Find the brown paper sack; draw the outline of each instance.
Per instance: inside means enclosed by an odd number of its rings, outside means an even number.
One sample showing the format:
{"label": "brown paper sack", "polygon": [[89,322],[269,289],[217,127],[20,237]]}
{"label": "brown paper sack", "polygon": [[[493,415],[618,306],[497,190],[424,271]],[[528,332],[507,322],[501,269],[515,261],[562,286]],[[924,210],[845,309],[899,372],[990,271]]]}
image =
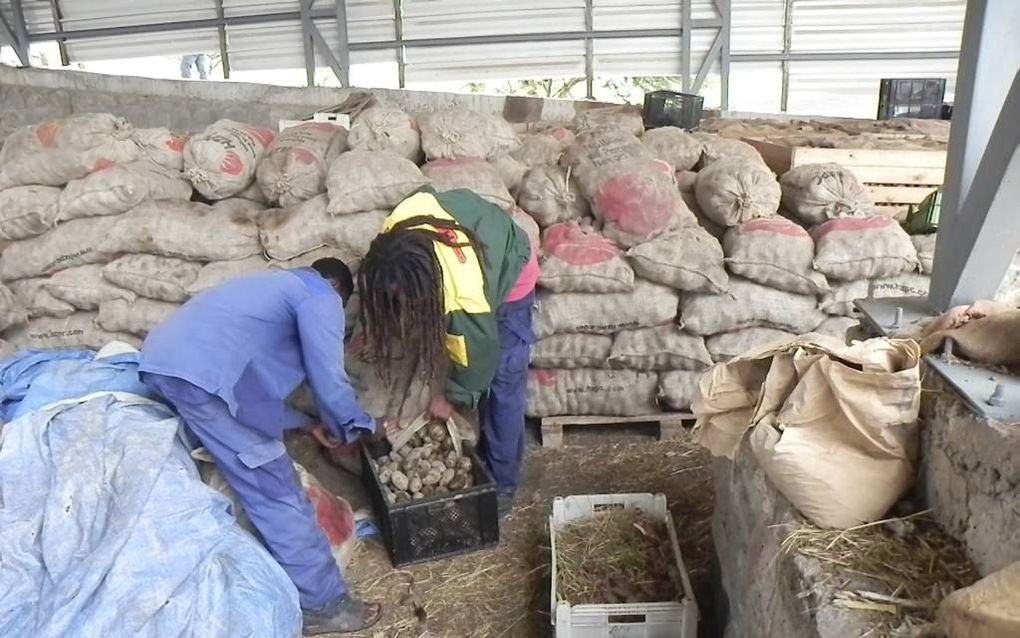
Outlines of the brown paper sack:
{"label": "brown paper sack", "polygon": [[956,591],[946,597],[938,609],[938,626],[951,638],[1013,638],[1020,635],[1020,562],[1016,562],[967,587]]}
{"label": "brown paper sack", "polygon": [[807,334],[781,346],[771,347],[717,366],[701,379],[702,397],[692,407],[698,418],[695,439],[715,455],[732,458],[743,435],[751,428],[751,447],[759,464],[775,487],[814,524],[825,528],[845,528],[879,519],[910,488],[915,472],[920,385],[918,344],[909,340],[874,339],[845,347],[839,339]]}

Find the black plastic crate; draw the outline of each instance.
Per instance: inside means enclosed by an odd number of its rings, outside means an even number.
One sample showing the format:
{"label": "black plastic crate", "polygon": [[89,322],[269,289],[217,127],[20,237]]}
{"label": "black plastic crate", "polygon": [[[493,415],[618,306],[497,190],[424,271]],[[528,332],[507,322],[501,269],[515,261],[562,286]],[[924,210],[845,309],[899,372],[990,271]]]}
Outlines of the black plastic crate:
{"label": "black plastic crate", "polygon": [[881,79],[877,119],[884,120],[899,118],[940,119],[942,115],[946,83],[945,78],[923,78],[919,79]]}
{"label": "black plastic crate", "polygon": [[382,455],[382,450],[368,448],[362,444],[363,471],[362,475],[365,488],[379,521],[383,538],[394,566],[398,567],[462,554],[497,546],[499,541],[499,527],[496,485],[473,448],[464,448],[472,460],[474,483],[472,487],[452,493],[410,502],[390,504],[385,499],[376,464],[368,461]]}
{"label": "black plastic crate", "polygon": [[663,90],[645,93],[643,113],[644,124],[648,128],[654,128],[666,126],[673,126],[685,129],[693,129],[699,126],[702,114],[703,102],[703,97],[696,95]]}

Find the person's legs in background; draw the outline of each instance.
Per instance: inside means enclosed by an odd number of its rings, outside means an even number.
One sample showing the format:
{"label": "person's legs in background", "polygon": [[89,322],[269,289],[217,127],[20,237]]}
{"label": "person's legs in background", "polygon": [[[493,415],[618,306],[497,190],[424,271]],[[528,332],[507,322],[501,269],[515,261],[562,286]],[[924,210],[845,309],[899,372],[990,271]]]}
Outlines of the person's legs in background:
{"label": "person's legs in background", "polygon": [[181,58],[180,70],[182,79],[191,79],[192,68],[196,60],[196,55],[186,55]]}
{"label": "person's legs in background", "polygon": [[480,406],[481,436],[480,446],[482,454],[496,482],[501,498],[501,511],[506,514],[518,482],[525,445],[525,411],[527,396],[527,373],[531,345],[536,341],[532,329],[532,316],[534,297],[533,293],[522,299],[504,304],[497,311],[501,350],[500,361],[488,394]]}
{"label": "person's legs in background", "polygon": [[197,67],[200,79],[205,80],[209,79],[210,65],[210,57],[206,54],[203,53],[196,56],[195,62]]}

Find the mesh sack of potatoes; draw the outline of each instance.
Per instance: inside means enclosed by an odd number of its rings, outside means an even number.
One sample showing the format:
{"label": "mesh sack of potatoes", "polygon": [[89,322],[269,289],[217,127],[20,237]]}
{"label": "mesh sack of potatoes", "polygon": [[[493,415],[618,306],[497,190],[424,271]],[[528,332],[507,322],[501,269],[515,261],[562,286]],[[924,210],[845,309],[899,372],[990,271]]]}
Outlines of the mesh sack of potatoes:
{"label": "mesh sack of potatoes", "polygon": [[106,301],[100,304],[96,321],[102,329],[112,332],[120,332],[137,335],[143,337],[153,329],[172,315],[180,306],[179,304],[140,297],[132,301],[117,299]]}
{"label": "mesh sack of potatoes", "polygon": [[548,227],[543,236],[538,284],[546,289],[559,292],[609,292],[630,291],[634,286],[634,271],[624,258],[624,252],[591,227],[573,222],[565,222]]}
{"label": "mesh sack of potatoes", "polygon": [[780,179],[783,207],[803,223],[810,225],[820,224],[828,220],[843,217],[869,216],[875,203],[871,193],[849,169],[834,163],[800,165],[789,170]]}
{"label": "mesh sack of potatoes", "polygon": [[655,157],[670,164],[677,171],[689,171],[695,167],[700,159],[704,150],[704,144],[694,136],[677,127],[662,127],[647,130],[642,137],[642,143],[649,147]]}
{"label": "mesh sack of potatoes", "polygon": [[52,120],[14,130],[5,140],[0,152],[0,190],[23,185],[62,186],[72,180],[113,165],[134,161],[140,157],[139,148],[131,138],[133,127],[126,119],[109,114],[77,114],[60,120]]}
{"label": "mesh sack of potatoes", "polygon": [[174,257],[144,254],[128,254],[105,265],[102,269],[103,278],[115,285],[144,297],[157,300],[180,303],[186,301],[189,297],[188,287],[194,282],[203,266],[203,264]]}
{"label": "mesh sack of potatoes", "polygon": [[541,249],[541,230],[537,222],[528,214],[520,208],[516,206],[507,211],[507,212],[516,225],[522,229],[528,238],[532,253],[537,257]]}
{"label": "mesh sack of potatoes", "polygon": [[186,293],[189,297],[194,296],[230,279],[237,277],[267,270],[271,263],[261,256],[256,256],[245,259],[233,261],[212,262],[201,266],[195,277],[186,287]]}
{"label": "mesh sack of potatoes", "polygon": [[584,332],[598,334],[611,334],[626,329],[654,326],[675,319],[678,310],[679,294],[673,289],[649,282],[638,280],[631,291],[606,293],[554,293],[546,291],[539,292],[537,309],[535,313],[535,333],[540,338],[562,332]]}
{"label": "mesh sack of potatoes", "polygon": [[515,203],[503,179],[495,168],[486,161],[475,158],[463,157],[464,158],[431,160],[422,166],[421,172],[439,192],[461,189],[470,190],[488,201],[505,209],[513,207]]}
{"label": "mesh sack of potatoes", "polygon": [[17,295],[9,288],[0,284],[0,331],[5,330],[10,327],[15,325],[24,323],[28,318],[28,314],[26,309]]}
{"label": "mesh sack of potatoes", "polygon": [[421,155],[421,138],[418,126],[414,119],[400,108],[393,105],[381,104],[366,109],[355,116],[352,122],[348,142],[349,147],[354,150],[373,151],[388,151],[410,160],[417,162]]}
{"label": "mesh sack of potatoes", "polygon": [[713,363],[702,337],[685,333],[673,323],[658,326],[621,331],[615,335],[608,362],[611,368],[626,368],[638,370],[700,370],[708,367]]}
{"label": "mesh sack of potatoes", "polygon": [[606,367],[608,358],[613,345],[613,337],[609,335],[602,335],[579,333],[564,333],[549,336],[538,340],[531,348],[531,366],[538,368],[599,368]]}
{"label": "mesh sack of potatoes", "polygon": [[76,312],[65,317],[40,317],[5,333],[5,338],[18,349],[49,350],[72,348],[86,348],[98,350],[112,341],[121,341],[138,349],[141,345],[141,339],[134,335],[121,332],[111,332],[100,327],[96,322],[97,312]]}
{"label": "mesh sack of potatoes", "polygon": [[583,369],[531,369],[529,373],[526,415],[533,417],[540,417],[560,415],[589,415],[636,416],[659,412],[656,400],[658,385],[657,373],[627,370]]}
{"label": "mesh sack of potatoes", "polygon": [[414,162],[388,151],[350,151],[340,155],[330,167],[326,181],[329,197],[328,212],[332,215],[344,215],[366,211],[393,207],[428,181]]}
{"label": "mesh sack of potatoes", "polygon": [[136,298],[135,293],[116,285],[103,278],[103,265],[91,264],[61,270],[48,279],[45,284],[45,288],[52,296],[65,302],[80,310],[97,310],[103,302],[116,299],[132,301]]}
{"label": "mesh sack of potatoes", "polygon": [[579,132],[603,128],[611,128],[620,130],[635,136],[641,136],[644,132],[644,124],[641,110],[633,106],[626,105],[624,106],[616,106],[591,108],[581,111],[575,115],[573,122],[574,129]]}
{"label": "mesh sack of potatoes", "polygon": [[217,200],[235,196],[251,186],[254,181],[258,164],[275,135],[273,131],[265,128],[221,118],[201,132],[188,138],[184,148],[184,173],[201,195],[210,200]]}
{"label": "mesh sack of potatoes", "polygon": [[774,217],[766,219],[755,219],[728,229],[723,241],[727,267],[734,274],[767,286],[801,294],[816,295],[824,294],[830,289],[823,274],[812,270],[815,248],[811,235],[802,227],[782,217]]}
{"label": "mesh sack of potatoes", "polygon": [[774,216],[778,209],[781,197],[781,189],[772,172],[763,164],[741,158],[727,158],[714,162],[700,172],[695,187],[696,198],[701,212],[714,222],[723,226],[733,226],[758,218]]}
{"label": "mesh sack of potatoes", "polygon": [[703,144],[704,148],[702,156],[702,166],[707,167],[719,160],[733,158],[744,159],[764,164],[763,158],[755,147],[741,140],[723,137],[709,133],[699,132],[691,134]]}
{"label": "mesh sack of potatoes", "polygon": [[76,310],[72,305],[55,297],[46,289],[47,277],[35,277],[9,282],[9,288],[13,292],[18,303],[25,311],[29,319],[40,317],[55,317],[62,318],[73,314]]}
{"label": "mesh sack of potatoes", "polygon": [[566,148],[574,142],[575,136],[573,132],[563,127],[553,127],[544,131],[528,134],[520,135],[520,146],[510,155],[529,168],[534,168],[538,166],[556,164]]}
{"label": "mesh sack of potatoes", "polygon": [[604,180],[603,171],[619,164],[627,164],[640,159],[651,160],[655,159],[651,149],[643,144],[636,136],[621,130],[603,128],[577,134],[573,143],[566,148],[560,160],[560,164],[571,169],[582,191],[589,200],[593,198]]}
{"label": "mesh sack of potatoes", "polygon": [[11,243],[0,254],[0,279],[7,281],[51,274],[65,268],[94,263],[105,263],[111,259],[102,249],[122,217],[103,217],[99,218],[71,220],[40,236]]}
{"label": "mesh sack of potatoes", "polygon": [[456,108],[436,112],[419,117],[418,122],[421,133],[421,144],[428,160],[468,157],[491,159],[511,153],[519,147],[519,140],[512,126],[500,116],[464,109]]}
{"label": "mesh sack of potatoes", "polygon": [[62,192],[60,188],[47,186],[19,186],[0,191],[0,239],[9,241],[29,238],[39,236],[51,229],[56,223],[59,199]]}
{"label": "mesh sack of potatoes", "polygon": [[148,160],[113,166],[68,183],[60,195],[57,221],[63,221],[77,218],[121,214],[149,199],[188,200],[192,197],[192,186],[180,172],[169,170]]}
{"label": "mesh sack of potatoes", "polygon": [[743,279],[731,278],[729,290],[721,294],[693,294],[685,295],[682,302],[682,326],[689,332],[700,335],[710,335],[755,326],[773,327],[798,334],[810,332],[824,320],[825,315],[817,309],[817,299],[812,295],[801,295],[768,287]]}
{"label": "mesh sack of potatoes", "polygon": [[894,219],[882,215],[863,218],[842,218],[831,220],[812,229],[816,249],[814,268],[831,279],[850,281],[888,277],[919,269],[917,253],[909,236]]}
{"label": "mesh sack of potatoes", "polygon": [[860,325],[858,320],[852,317],[840,316],[830,316],[819,325],[813,332],[820,334],[836,337],[845,341],[846,343],[849,330],[856,328]]}
{"label": "mesh sack of potatoes", "polygon": [[798,336],[792,332],[768,327],[750,327],[713,335],[706,338],[706,346],[712,357],[713,361],[720,362],[743,356],[764,348],[784,343]]}
{"label": "mesh sack of potatoes", "polygon": [[516,199],[525,174],[528,170],[527,166],[518,160],[509,155],[505,155],[496,158],[489,161],[489,163],[497,172],[503,181],[506,187]]}
{"label": "mesh sack of potatoes", "polygon": [[930,275],[933,268],[934,255],[937,235],[933,233],[922,235],[911,235],[911,240],[916,250],[921,273]]}
{"label": "mesh sack of potatoes", "polygon": [[518,195],[518,204],[533,217],[542,226],[549,226],[559,222],[582,218],[588,215],[590,211],[588,203],[582,194],[576,182],[572,177],[569,170],[554,165],[541,165],[533,168],[524,175]]}
{"label": "mesh sack of potatoes", "polygon": [[667,285],[684,291],[718,293],[728,289],[729,279],[724,266],[723,251],[718,241],[700,226],[691,226],[670,231],[628,250],[627,256],[636,273],[651,281]]}
{"label": "mesh sack of potatoes", "polygon": [[371,241],[381,230],[388,212],[384,210],[372,211],[333,217],[328,213],[326,196],[321,195],[291,208],[275,210],[259,219],[259,236],[266,255],[273,260],[286,261],[323,247],[337,248],[338,257],[345,261],[354,260],[366,254]]}
{"label": "mesh sack of potatoes", "polygon": [[271,205],[290,206],[314,197],[326,191],[326,176],[329,166],[336,157],[347,149],[348,134],[346,129],[327,122],[310,122],[286,128],[280,132],[268,146],[256,172],[257,183]]}
{"label": "mesh sack of potatoes", "polygon": [[666,408],[674,410],[688,410],[693,403],[700,395],[699,381],[704,371],[674,370],[660,373],[658,393],[659,402]]}
{"label": "mesh sack of potatoes", "polygon": [[869,292],[874,298],[897,297],[919,297],[928,296],[930,279],[927,275],[912,273],[902,273],[893,277],[845,282],[834,282],[831,291],[822,297],[819,306],[827,314],[853,317],[857,315],[853,301],[869,297]]}
{"label": "mesh sack of potatoes", "polygon": [[183,150],[189,136],[173,132],[166,128],[158,127],[142,129],[135,128],[131,134],[131,138],[140,150],[141,157],[172,171],[182,172],[184,167]]}

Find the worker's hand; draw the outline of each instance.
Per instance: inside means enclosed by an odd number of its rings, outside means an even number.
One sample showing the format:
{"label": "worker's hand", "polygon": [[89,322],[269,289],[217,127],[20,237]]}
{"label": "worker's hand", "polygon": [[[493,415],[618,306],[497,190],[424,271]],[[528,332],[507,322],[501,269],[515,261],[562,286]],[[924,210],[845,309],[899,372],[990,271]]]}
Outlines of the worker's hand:
{"label": "worker's hand", "polygon": [[305,429],[317,440],[319,444],[328,449],[333,449],[343,445],[343,441],[332,437],[324,425],[320,423]]}
{"label": "worker's hand", "polygon": [[436,395],[431,400],[429,407],[430,414],[435,419],[444,422],[451,418],[455,410],[454,406],[442,395]]}

